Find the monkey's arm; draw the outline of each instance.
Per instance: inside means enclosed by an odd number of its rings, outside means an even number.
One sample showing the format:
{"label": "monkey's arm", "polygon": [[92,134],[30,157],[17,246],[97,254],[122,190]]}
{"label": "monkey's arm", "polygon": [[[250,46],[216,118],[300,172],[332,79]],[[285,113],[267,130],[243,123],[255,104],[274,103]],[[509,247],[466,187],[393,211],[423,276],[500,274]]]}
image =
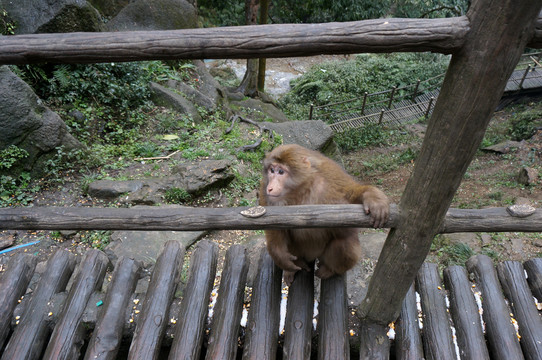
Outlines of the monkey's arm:
{"label": "monkey's arm", "polygon": [[356,184],[349,192],[349,197],[350,203],[354,203],[363,204],[364,208],[366,214],[370,214],[373,226],[376,228],[382,227],[388,221],[389,213],[389,199],[381,190],[373,186]]}
{"label": "monkey's arm", "polygon": [[266,230],[265,233],[268,252],[277,266],[286,271],[296,272],[297,271],[308,267],[304,261],[299,262],[298,257],[289,252],[287,245],[288,234],[286,231],[276,230]]}

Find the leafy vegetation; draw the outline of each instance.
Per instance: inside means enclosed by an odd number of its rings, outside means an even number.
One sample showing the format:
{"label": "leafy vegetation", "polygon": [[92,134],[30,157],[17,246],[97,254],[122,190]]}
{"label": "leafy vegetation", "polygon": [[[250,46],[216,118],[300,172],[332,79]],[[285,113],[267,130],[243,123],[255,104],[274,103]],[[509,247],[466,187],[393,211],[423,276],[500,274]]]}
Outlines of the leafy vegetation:
{"label": "leafy vegetation", "polygon": [[391,146],[409,142],[413,140],[412,135],[395,129],[385,128],[377,124],[369,124],[361,128],[349,129],[339,134],[334,138],[339,148],[343,151],[348,152],[367,147]]}
{"label": "leafy vegetation", "polygon": [[0,35],[13,35],[15,34],[15,30],[17,26],[15,21],[11,18],[5,9],[0,8]]}
{"label": "leafy vegetation", "polygon": [[147,119],[146,115],[152,107],[148,82],[163,77],[182,78],[177,71],[162,62],[156,61],[148,62],[112,63],[81,65],[43,65],[23,66],[18,68],[17,73],[28,83],[32,86],[40,97],[47,100],[47,104],[62,115],[74,135],[80,140],[87,143],[102,142],[120,144],[138,137],[140,129]]}
{"label": "leafy vegetation", "polygon": [[[376,0],[339,0],[335,1],[321,0],[296,1],[292,0],[273,0],[269,12],[270,20],[275,23],[313,23],[335,21],[350,21],[388,17],[421,17],[430,18],[459,16],[465,14],[469,4],[468,0],[431,0],[427,1],[411,0],[386,0],[382,1]],[[226,2],[217,0],[200,0],[198,3],[199,9],[204,25],[209,26],[244,25],[245,0],[238,0]]]}
{"label": "leafy vegetation", "polygon": [[81,242],[85,243],[89,246],[96,249],[100,250],[104,250],[109,243],[110,243],[112,231],[106,230],[99,230],[97,231],[84,231],[80,232]]}
{"label": "leafy vegetation", "polygon": [[180,188],[172,188],[165,191],[164,198],[167,203],[172,203],[177,204],[184,203],[189,201],[193,198],[192,197],[188,191],[184,189]]}
{"label": "leafy vegetation", "polygon": [[513,140],[520,141],[532,137],[535,133],[537,128],[542,127],[542,106],[538,107],[524,109],[511,118],[511,124],[510,135]]}
{"label": "leafy vegetation", "polygon": [[449,60],[447,56],[425,53],[394,53],[392,54],[364,54],[356,56],[355,60],[336,62],[327,62],[312,67],[307,73],[291,82],[292,91],[282,98],[280,103],[285,112],[292,118],[308,119],[310,104],[321,105],[358,98],[357,102],[352,102],[351,107],[361,107],[364,93],[374,93],[393,88],[394,86],[401,87],[417,83],[417,79],[427,79],[432,78],[445,72]]}
{"label": "leafy vegetation", "polygon": [[527,105],[521,104],[512,106],[508,112],[513,113],[505,121],[495,122],[489,127],[485,134],[481,147],[482,148],[491,146],[509,139],[517,141],[528,139],[533,136],[538,128],[542,127],[542,104],[538,103],[531,103]]}
{"label": "leafy vegetation", "polygon": [[[449,235],[441,234],[435,237],[431,245],[431,254],[437,258],[439,263],[439,267],[443,269],[448,266],[456,265],[463,266],[469,258],[478,254],[483,254],[488,256],[496,261],[500,260],[501,256],[499,254],[499,241],[494,241],[484,246],[476,251],[471,248],[468,244],[461,242],[457,242],[451,241]],[[490,236],[499,236],[500,233],[494,233]]]}
{"label": "leafy vegetation", "polygon": [[21,172],[18,176],[9,175],[8,171],[18,164],[21,160],[29,156],[27,151],[11,144],[10,146],[0,151],[0,207],[4,207],[18,205],[26,205],[30,203],[33,198],[31,194],[35,193],[40,190],[38,185],[31,186],[31,177],[29,173],[25,171]]}

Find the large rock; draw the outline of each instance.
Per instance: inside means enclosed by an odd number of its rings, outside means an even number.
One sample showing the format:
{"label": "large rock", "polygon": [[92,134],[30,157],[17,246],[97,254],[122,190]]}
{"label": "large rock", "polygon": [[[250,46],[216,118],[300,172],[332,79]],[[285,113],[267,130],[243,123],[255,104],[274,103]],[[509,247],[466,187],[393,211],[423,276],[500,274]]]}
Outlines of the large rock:
{"label": "large rock", "polygon": [[16,23],[15,34],[73,32],[81,31],[84,32],[92,32],[101,31],[103,27],[99,12],[85,0],[0,0],[0,8],[5,9],[8,14]]}
{"label": "large rock", "polygon": [[[202,231],[114,231],[111,236],[111,243],[104,249],[114,264],[118,258],[125,257],[134,259],[141,263],[144,268],[147,268],[154,264],[165,243],[171,240],[179,241],[181,247],[186,250],[207,232]],[[176,205],[168,205],[168,207],[175,208],[181,207]]]}
{"label": "large rock", "polygon": [[35,175],[41,174],[43,170],[43,162],[53,155],[55,148],[62,146],[67,150],[83,147],[68,131],[67,126],[57,114],[46,107],[29,86],[3,65],[0,69],[0,130],[0,150],[6,148],[11,145],[15,145],[26,150],[29,154],[28,158],[24,159],[23,170],[30,171]]}
{"label": "large rock", "polygon": [[235,110],[245,113],[250,117],[257,121],[263,121],[271,119],[271,121],[276,122],[288,122],[290,121],[283,112],[271,103],[265,102],[261,100],[252,98],[246,98],[242,95],[243,99],[238,100],[232,99],[230,93],[230,107]]}
{"label": "large rock", "polygon": [[106,25],[107,31],[123,31],[146,30],[165,30],[197,28],[197,12],[194,6],[185,0],[135,0],[130,3],[119,12],[117,16],[110,20]]}
{"label": "large rock", "polygon": [[218,188],[227,185],[234,177],[230,170],[231,162],[224,160],[203,160],[199,161],[178,164],[172,170],[172,176],[135,180],[114,181],[112,180],[98,180],[90,184],[88,190],[89,195],[97,198],[108,199],[112,199],[122,195],[120,202],[135,205],[154,205],[163,203],[163,198],[167,191],[173,189],[185,189],[187,193],[196,195],[206,191],[212,188]]}
{"label": "large rock", "polygon": [[520,169],[518,176],[518,183],[528,186],[536,184],[538,179],[538,170],[534,168],[525,166]]}
{"label": "large rock", "polygon": [[306,120],[302,121],[295,121],[280,123],[271,123],[267,122],[259,124],[274,131],[283,137],[283,144],[297,144],[313,150],[317,150],[330,157],[336,160],[340,160],[340,153],[333,139],[334,134],[330,127],[321,120]]}
{"label": "large rock", "polygon": [[118,14],[124,7],[130,3],[130,0],[89,0],[90,3],[102,14],[106,17],[110,18]]}
{"label": "large rock", "polygon": [[191,101],[197,105],[204,108],[208,111],[213,111],[216,107],[216,103],[209,97],[198,90],[192,87],[181,81],[175,80],[168,80],[166,84],[169,88],[173,89],[182,93],[184,97]]}
{"label": "large rock", "polygon": [[194,60],[193,63],[195,65],[196,71],[198,75],[198,90],[207,97],[210,98],[213,103],[217,105],[221,102],[224,96],[224,89],[218,82],[210,73],[202,60]]}
{"label": "large rock", "polygon": [[170,108],[182,114],[189,115],[194,122],[199,123],[203,121],[203,120],[193,102],[189,100],[182,95],[176,92],[172,89],[161,85],[152,81],[149,86],[151,93],[151,97],[154,103]]}

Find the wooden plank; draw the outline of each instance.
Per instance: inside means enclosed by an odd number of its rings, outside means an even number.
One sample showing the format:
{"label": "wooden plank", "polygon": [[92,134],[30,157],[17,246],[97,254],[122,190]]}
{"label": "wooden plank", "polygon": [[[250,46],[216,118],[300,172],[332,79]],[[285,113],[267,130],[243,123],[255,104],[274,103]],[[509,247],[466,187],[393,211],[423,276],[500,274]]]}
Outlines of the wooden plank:
{"label": "wooden plank", "polygon": [[478,149],[492,115],[500,100],[507,81],[534,31],[536,20],[542,6],[542,0],[521,1],[507,0],[473,0],[467,13],[470,23],[470,28],[461,51],[453,54],[439,97],[432,114],[421,149],[417,157],[414,168],[400,202],[402,216],[401,223],[389,233],[370,281],[367,295],[359,309],[360,315],[381,324],[386,324],[397,319],[403,299],[430,249],[434,235],[438,233],[447,211],[470,163]]}
{"label": "wooden plank", "polygon": [[446,287],[449,291],[450,311],[456,332],[456,336],[459,349],[459,355],[464,359],[475,359],[479,360],[490,359],[484,336],[478,307],[471,289],[472,283],[468,280],[468,276],[465,268],[460,266],[449,266],[444,271],[444,279]]}
{"label": "wooden plank", "polygon": [[206,360],[235,360],[238,346],[238,339],[243,302],[243,298],[246,282],[246,278],[249,264],[245,248],[240,245],[233,245],[228,250],[226,254],[223,272],[221,276],[220,285],[209,338]]}
{"label": "wooden plank", "polygon": [[86,252],[82,261],[77,270],[77,274],[74,282],[70,290],[58,322],[54,329],[42,360],[66,360],[77,359],[80,354],[80,350],[86,335],[86,329],[82,323],[82,316],[88,301],[93,292],[99,290],[102,284],[109,261],[106,255],[99,250],[91,249]]}
{"label": "wooden plank", "polygon": [[525,277],[525,273],[522,264],[516,261],[505,261],[497,264],[497,272],[505,294],[508,299],[514,315],[519,327],[520,342],[525,358],[531,360],[542,359],[542,320],[535,305]]}
{"label": "wooden plank", "polygon": [[[149,209],[127,208],[24,207],[20,208],[0,208],[0,228],[9,229],[42,230],[159,230],[186,231],[221,229],[225,230],[232,229],[278,229],[323,227],[371,227],[370,216],[366,215],[361,204],[339,204],[337,205],[312,205],[272,206],[266,207],[266,213],[258,218],[247,218],[240,213],[248,207],[228,208],[178,208],[156,207]],[[449,209],[442,224],[438,229],[438,233],[466,232],[509,231],[542,232],[542,208],[537,209],[532,215],[523,218],[511,216],[504,207],[481,209]],[[391,204],[390,218],[384,227],[398,227],[401,215],[396,205]]]}
{"label": "wooden plank", "polygon": [[366,321],[362,321],[360,325],[360,360],[368,359],[375,360],[388,360],[390,357],[390,342],[387,333],[387,326],[373,323]]}
{"label": "wooden plank", "polygon": [[350,351],[348,325],[348,310],[346,284],[346,275],[332,277],[321,281],[318,324],[318,360],[334,359],[335,360],[350,359]]}
{"label": "wooden plank", "polygon": [[21,252],[12,257],[9,262],[6,272],[0,277],[0,349],[2,349],[11,328],[11,319],[15,308],[19,300],[26,292],[27,287],[33,275],[37,260],[36,256]]}
{"label": "wooden plank", "polygon": [[425,356],[427,360],[437,359],[456,360],[456,355],[452,337],[451,326],[446,307],[444,290],[440,287],[442,283],[438,271],[437,264],[431,263],[424,263],[421,268],[416,279],[416,285],[421,298],[423,321],[423,339]]}
{"label": "wooden plank", "polygon": [[184,250],[178,241],[172,240],[164,244],[164,246],[157,260],[151,276],[149,285],[136,326],[128,356],[128,360],[146,360],[157,359],[169,319],[169,308],[173,299],[175,290],[180,274],[183,262]]}
{"label": "wooden plank", "polygon": [[214,243],[207,240],[200,240],[197,245],[191,257],[190,272],[187,284],[183,292],[183,296],[174,335],[172,347],[169,354],[169,360],[194,359],[200,359],[200,354],[202,346],[208,311],[208,305],[216,273],[218,253],[218,246]]}
{"label": "wooden plank", "polygon": [[280,24],[157,31],[143,31],[87,33],[41,34],[6,36],[0,38],[0,65],[11,64],[23,64],[43,62],[56,63],[77,63],[180,59],[264,58],[305,56],[343,53],[414,51],[431,51],[449,54],[459,49],[468,30],[469,20],[463,15],[462,17],[443,19],[406,19],[390,18],[359,21],[316,24]]}
{"label": "wooden plank", "polygon": [[45,271],[42,275],[35,290],[32,295],[30,301],[26,304],[18,326],[16,328],[2,356],[1,360],[22,359],[37,359],[42,353],[50,334],[49,325],[50,317],[48,314],[48,304],[54,295],[64,290],[75,268],[75,255],[66,250],[59,249],[47,260]]}
{"label": "wooden plank", "polygon": [[424,358],[423,348],[419,326],[415,288],[414,290],[414,283],[410,288],[403,302],[401,312],[395,327],[396,332],[395,341],[395,355],[397,360],[418,360]]}
{"label": "wooden plank", "polygon": [[289,287],[285,325],[285,336],[283,350],[283,359],[309,360],[311,355],[311,345],[312,323],[314,300],[314,268],[310,271],[297,271],[293,284]]}
{"label": "wooden plank", "polygon": [[510,312],[506,304],[497,276],[496,271],[490,258],[484,255],[477,255],[469,259],[466,263],[468,271],[473,273],[475,282],[482,295],[483,317],[485,324],[489,350],[491,357],[497,359],[524,359],[517,336],[509,315]]}
{"label": "wooden plank", "polygon": [[258,267],[257,275],[253,285],[251,301],[246,328],[245,340],[242,360],[273,360],[277,358],[277,352],[280,318],[281,287],[282,283],[282,270],[276,266],[264,246],[261,250]]}
{"label": "wooden plank", "polygon": [[527,275],[527,280],[531,290],[534,296],[535,296],[539,303],[542,303],[542,258],[537,258],[526,261],[524,265]]}
{"label": "wooden plank", "polygon": [[139,267],[135,260],[122,257],[118,259],[117,264],[112,275],[112,281],[108,286],[106,295],[104,299],[104,306],[99,314],[96,324],[85,355],[85,360],[115,360],[121,344],[125,319],[125,312],[129,305],[130,299],[136,287],[138,278]]}

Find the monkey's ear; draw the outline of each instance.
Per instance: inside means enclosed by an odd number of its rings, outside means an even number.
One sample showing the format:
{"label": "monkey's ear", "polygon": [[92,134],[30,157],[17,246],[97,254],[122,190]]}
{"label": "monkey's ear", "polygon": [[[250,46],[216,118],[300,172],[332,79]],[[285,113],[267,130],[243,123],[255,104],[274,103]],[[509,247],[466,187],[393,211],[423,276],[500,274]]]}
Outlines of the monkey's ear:
{"label": "monkey's ear", "polygon": [[308,168],[310,168],[312,166],[310,158],[308,156],[304,156],[302,159],[302,163]]}

